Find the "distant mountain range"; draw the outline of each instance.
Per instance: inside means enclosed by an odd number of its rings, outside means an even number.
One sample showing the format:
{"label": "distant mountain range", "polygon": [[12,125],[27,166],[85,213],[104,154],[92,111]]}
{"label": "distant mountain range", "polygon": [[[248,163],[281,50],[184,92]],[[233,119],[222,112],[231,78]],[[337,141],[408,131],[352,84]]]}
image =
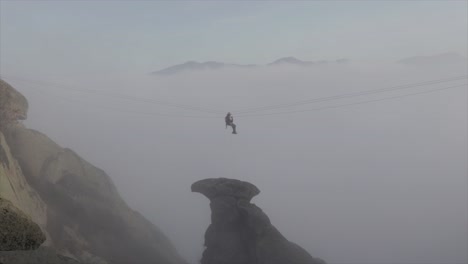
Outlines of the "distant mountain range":
{"label": "distant mountain range", "polygon": [[402,64],[413,65],[441,65],[466,63],[468,62],[467,58],[457,53],[448,52],[450,53],[445,53],[428,56],[418,56],[406,58],[398,61],[398,63]]}
{"label": "distant mountain range", "polygon": [[[249,65],[239,64],[232,64],[223,62],[211,61],[202,62],[190,61],[152,72],[149,74],[161,76],[173,75],[188,72],[215,70],[224,69],[257,68],[264,67],[287,66],[307,67],[319,65],[346,63],[350,61],[346,59],[340,59],[332,61],[321,60],[319,61],[306,61],[298,59],[294,57],[283,57],[265,65],[247,64]],[[457,53],[444,53],[428,56],[417,56],[405,58],[396,62],[400,64],[413,65],[442,65],[467,63],[467,58]]]}
{"label": "distant mountain range", "polygon": [[334,63],[345,63],[349,61],[345,59],[341,59],[333,61],[303,61],[298,59],[294,57],[285,57],[274,61],[274,62],[264,65],[260,65],[250,64],[246,65],[238,64],[232,64],[221,62],[211,61],[203,62],[189,61],[182,64],[175,65],[161,70],[151,72],[152,75],[172,75],[184,72],[211,70],[223,69],[228,68],[246,68],[267,67],[283,65],[290,65],[304,67],[321,64]]}

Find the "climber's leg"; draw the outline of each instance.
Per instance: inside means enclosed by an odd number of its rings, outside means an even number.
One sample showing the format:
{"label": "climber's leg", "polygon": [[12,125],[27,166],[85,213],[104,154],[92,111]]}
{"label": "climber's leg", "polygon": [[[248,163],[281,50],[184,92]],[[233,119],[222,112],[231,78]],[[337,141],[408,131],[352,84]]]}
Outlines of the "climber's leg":
{"label": "climber's leg", "polygon": [[233,134],[237,134],[236,130],[236,126],[233,122],[231,125],[233,129],[232,135]]}

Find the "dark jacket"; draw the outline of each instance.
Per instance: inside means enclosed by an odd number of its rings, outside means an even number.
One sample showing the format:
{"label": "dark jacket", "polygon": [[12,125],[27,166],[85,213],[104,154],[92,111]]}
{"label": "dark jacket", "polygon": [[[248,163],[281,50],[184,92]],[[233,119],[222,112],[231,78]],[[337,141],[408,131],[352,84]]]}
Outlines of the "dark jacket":
{"label": "dark jacket", "polygon": [[233,119],[232,115],[230,115],[228,114],[225,118],[226,126],[231,125],[233,123]]}

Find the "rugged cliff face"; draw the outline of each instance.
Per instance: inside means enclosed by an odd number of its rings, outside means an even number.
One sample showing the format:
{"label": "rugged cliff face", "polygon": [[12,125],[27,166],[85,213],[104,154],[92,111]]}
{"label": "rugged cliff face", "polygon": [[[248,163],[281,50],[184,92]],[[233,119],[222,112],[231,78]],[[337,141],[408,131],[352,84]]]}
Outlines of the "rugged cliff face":
{"label": "rugged cliff face", "polygon": [[46,136],[36,131],[28,129],[15,121],[26,118],[28,104],[25,98],[5,82],[0,81],[0,197],[10,201],[40,226],[47,238],[45,243],[63,255],[70,256],[85,263],[184,263],[163,233],[155,226],[138,213],[129,208],[119,195],[109,176],[80,157],[71,150],[62,148]]}
{"label": "rugged cliff face", "polygon": [[28,183],[22,172],[21,168],[16,160],[12,155],[9,147],[2,132],[0,130],[0,198],[7,200],[20,210],[30,217],[44,230],[46,226],[46,211],[47,207],[39,195]]}
{"label": "rugged cliff face", "polygon": [[251,183],[231,179],[219,178],[217,179],[207,179],[196,182],[192,185],[192,191],[202,193],[210,200],[211,216],[211,223],[205,234],[205,249],[201,262],[203,264],[325,264],[322,260],[313,257],[301,247],[287,240],[271,223],[267,215],[258,207],[250,202],[253,197],[260,193],[259,189]]}
{"label": "rugged cliff face", "polygon": [[[28,104],[26,98],[5,82],[0,79],[0,198],[11,203],[11,205],[29,217],[44,230],[46,226],[46,212],[47,206],[42,200],[38,193],[29,185],[17,161],[11,153],[11,150],[4,136],[3,132],[7,126],[16,124],[17,120],[21,120],[27,117]],[[48,232],[43,233],[48,237]],[[50,238],[45,244],[50,243]]]}

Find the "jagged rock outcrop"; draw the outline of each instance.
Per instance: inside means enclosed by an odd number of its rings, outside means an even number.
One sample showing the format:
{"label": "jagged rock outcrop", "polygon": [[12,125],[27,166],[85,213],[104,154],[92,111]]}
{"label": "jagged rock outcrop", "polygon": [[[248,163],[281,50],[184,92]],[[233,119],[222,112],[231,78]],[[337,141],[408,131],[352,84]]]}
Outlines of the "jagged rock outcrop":
{"label": "jagged rock outcrop", "polygon": [[[46,206],[38,194],[27,182],[17,161],[13,156],[2,131],[8,126],[15,124],[18,120],[26,118],[28,106],[27,99],[5,82],[0,79],[0,200],[8,201],[15,207],[29,217],[42,229],[43,233],[47,238],[49,234],[45,231],[46,223]],[[43,243],[47,245],[49,241]]]}
{"label": "jagged rock outcrop", "polygon": [[31,218],[22,212],[9,201],[0,197],[0,264],[27,264],[31,263],[64,264],[81,264],[75,260],[58,254],[54,249],[45,247],[38,247],[44,242],[46,238],[41,229],[37,224],[33,222]]}
{"label": "jagged rock outcrop", "polygon": [[[137,212],[133,211],[122,199],[108,175],[83,159],[71,150],[62,148],[46,136],[36,131],[29,129],[15,121],[26,118],[27,100],[9,85],[1,81],[0,93],[0,197],[10,201],[39,225],[47,238],[44,244],[62,255],[73,258],[83,263],[155,263],[174,264],[185,263],[165,236],[159,229]],[[45,256],[42,252],[37,257]]]}
{"label": "jagged rock outcrop", "polygon": [[25,250],[33,250],[38,248],[46,239],[39,226],[31,220],[31,218],[26,215],[17,208],[10,202],[0,197],[0,251]]}
{"label": "jagged rock outcrop", "polygon": [[18,120],[23,120],[27,118],[28,104],[27,100],[22,94],[17,91],[10,85],[4,81],[0,79],[0,125]]}
{"label": "jagged rock outcrop", "polygon": [[196,182],[191,187],[192,191],[202,193],[210,200],[211,216],[211,223],[205,234],[205,250],[200,264],[325,264],[322,260],[313,257],[306,251],[299,246],[287,240],[271,223],[267,215],[258,207],[250,202],[253,197],[260,193],[259,189],[250,183],[232,179],[219,178],[215,179],[207,179]]}

